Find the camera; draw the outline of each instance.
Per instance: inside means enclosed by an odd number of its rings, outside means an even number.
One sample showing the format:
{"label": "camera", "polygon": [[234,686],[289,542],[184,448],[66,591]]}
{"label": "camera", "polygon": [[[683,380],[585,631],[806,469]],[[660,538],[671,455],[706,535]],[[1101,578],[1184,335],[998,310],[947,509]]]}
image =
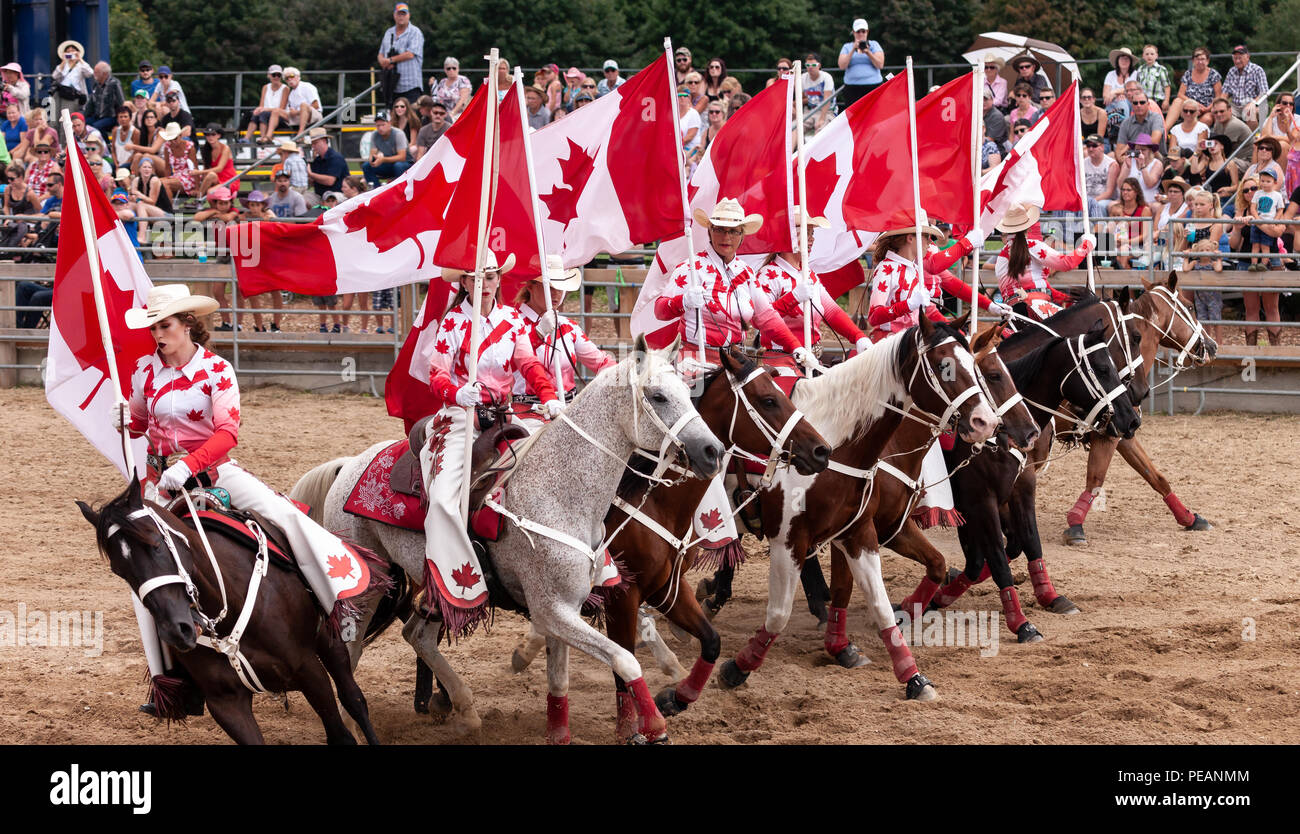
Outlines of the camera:
{"label": "camera", "polygon": [[857,42],[857,48],[859,51],[868,52],[869,50],[869,41],[865,40]]}
{"label": "camera", "polygon": [[1139,152],[1135,150],[1130,150],[1125,153],[1128,158],[1136,158],[1139,156]]}

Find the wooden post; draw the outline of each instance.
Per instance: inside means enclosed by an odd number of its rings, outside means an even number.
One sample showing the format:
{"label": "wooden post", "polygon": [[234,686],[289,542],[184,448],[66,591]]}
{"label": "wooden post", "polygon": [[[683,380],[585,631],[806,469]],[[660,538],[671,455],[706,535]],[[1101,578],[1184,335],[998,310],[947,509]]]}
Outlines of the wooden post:
{"label": "wooden post", "polygon": [[[15,280],[3,279],[0,283],[0,307],[13,307],[16,303],[16,287]],[[0,364],[7,365],[17,364],[17,345],[15,341],[0,341]],[[0,388],[11,388],[16,386],[18,377],[17,368],[0,368]],[[0,333],[16,328],[16,311],[8,309],[0,309]]]}

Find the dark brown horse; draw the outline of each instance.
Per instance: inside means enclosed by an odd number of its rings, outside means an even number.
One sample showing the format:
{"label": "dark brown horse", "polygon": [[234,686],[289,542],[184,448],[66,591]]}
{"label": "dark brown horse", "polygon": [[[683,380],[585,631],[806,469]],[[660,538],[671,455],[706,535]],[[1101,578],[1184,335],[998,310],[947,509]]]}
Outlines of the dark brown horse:
{"label": "dark brown horse", "polygon": [[[266,555],[222,535],[210,535],[209,541],[225,587],[227,616],[215,624],[205,612],[220,612],[224,606],[218,579],[197,533],[164,507],[142,499],[140,483],[134,480],[125,492],[97,511],[78,500],[83,516],[96,528],[98,546],[108,559],[112,571],[127,582],[155,619],[161,640],[175,652],[179,662],[208,701],[214,720],[239,744],[260,744],[265,741],[251,709],[253,690],[244,680],[258,683],[265,692],[301,691],[321,719],[329,744],[356,744],[340,717],[331,680],[337,686],[339,699],[373,746],[379,743],[370,721],[366,701],[353,676],[347,648],[308,593],[296,571],[269,565]],[[254,605],[241,638],[229,646],[230,656],[198,643],[228,638],[247,605]],[[263,574],[253,602],[247,598],[250,582],[259,568]],[[161,717],[182,717],[165,704],[156,702]]]}
{"label": "dark brown horse", "polygon": [[[636,649],[640,605],[649,604],[665,615],[670,622],[699,640],[702,652],[687,677],[657,694],[656,701],[664,717],[679,714],[698,698],[711,673],[722,645],[718,634],[683,579],[700,556],[698,548],[688,547],[692,532],[692,517],[710,483],[706,480],[690,479],[671,485],[656,486],[645,477],[654,464],[633,459],[638,471],[627,472],[618,490],[619,501],[606,516],[606,530],[619,530],[610,544],[610,552],[627,567],[634,584],[609,597],[605,609],[607,634],[630,652]],[[696,406],[706,425],[728,447],[759,459],[773,456],[790,462],[799,473],[810,476],[825,469],[832,453],[828,444],[796,410],[763,368],[733,348],[720,351],[720,367],[705,378]],[[618,714],[616,734],[619,741],[627,741],[637,733],[636,712],[624,682],[615,677]],[[517,671],[527,666],[541,647],[541,640],[530,634],[516,651],[512,663]]]}

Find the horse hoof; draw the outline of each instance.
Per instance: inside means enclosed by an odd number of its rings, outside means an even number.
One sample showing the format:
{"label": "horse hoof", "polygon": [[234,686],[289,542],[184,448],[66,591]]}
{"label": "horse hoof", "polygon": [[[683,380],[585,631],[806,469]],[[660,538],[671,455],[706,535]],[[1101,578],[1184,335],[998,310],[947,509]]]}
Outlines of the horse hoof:
{"label": "horse hoof", "polygon": [[733,689],[745,683],[750,673],[740,670],[733,658],[724,663],[719,672],[718,679],[723,688]]}
{"label": "horse hoof", "polygon": [[519,650],[515,648],[511,658],[511,668],[513,672],[517,674],[522,672],[530,665],[531,661]]}
{"label": "horse hoof", "polygon": [[429,699],[415,698],[413,704],[414,711],[418,714],[424,714],[426,715],[430,713],[429,704]]}
{"label": "horse hoof", "polygon": [[950,584],[956,580],[963,572],[963,571],[955,567],[949,567],[947,574],[946,579],[944,584]]}
{"label": "horse hoof", "polygon": [[1017,639],[1018,643],[1030,643],[1042,641],[1044,637],[1032,623],[1026,622],[1017,631]]}
{"label": "horse hoof", "polygon": [[1209,522],[1198,514],[1194,514],[1194,522],[1190,525],[1183,528],[1187,531],[1208,531],[1214,529],[1210,522]]}
{"label": "horse hoof", "polygon": [[809,603],[810,611],[817,619],[819,627],[823,627],[828,623],[829,615],[828,609],[825,603],[814,604]]}
{"label": "horse hoof", "polygon": [[468,737],[477,735],[482,729],[482,721],[474,707],[465,710],[452,713],[451,720],[446,726],[455,737]]}
{"label": "horse hoof", "polygon": [[674,687],[666,687],[656,695],[655,702],[660,712],[665,718],[674,716],[679,714],[689,706],[688,704],[680,704],[677,699]]}
{"label": "horse hoof", "polygon": [[624,743],[629,746],[643,746],[650,743],[648,739],[643,735],[639,733],[634,733],[625,740]]}
{"label": "horse hoof", "polygon": [[928,678],[918,672],[908,680],[906,687],[906,696],[907,700],[926,701],[932,701],[938,698],[937,691]]}
{"label": "horse hoof", "polygon": [[1081,613],[1079,608],[1067,597],[1063,595],[1057,595],[1049,605],[1044,606],[1047,612],[1061,615],[1076,615]]}
{"label": "horse hoof", "polygon": [[1087,541],[1082,524],[1076,524],[1068,527],[1063,535],[1064,543],[1071,546],[1085,546]]}
{"label": "horse hoof", "polygon": [[852,642],[835,656],[836,663],[845,669],[853,669],[862,667],[871,663],[870,659],[863,654]]}

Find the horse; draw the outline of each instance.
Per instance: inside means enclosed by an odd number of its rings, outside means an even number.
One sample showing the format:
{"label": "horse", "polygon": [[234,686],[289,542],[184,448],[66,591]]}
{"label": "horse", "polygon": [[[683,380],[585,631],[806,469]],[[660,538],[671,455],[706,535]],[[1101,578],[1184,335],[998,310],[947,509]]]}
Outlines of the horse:
{"label": "horse", "polygon": [[[628,686],[638,718],[636,741],[660,742],[667,739],[666,725],[648,689],[634,655],[591,627],[579,613],[592,588],[596,558],[603,556],[603,524],[630,456],[638,449],[653,449],[661,461],[671,448],[684,455],[691,472],[710,479],[720,465],[724,449],[692,406],[689,389],[671,367],[677,344],[661,351],[650,351],[639,336],[633,354],[589,383],[559,418],[535,433],[513,467],[501,508],[506,521],[498,541],[489,544],[490,561],[504,593],[527,610],[535,629],[546,638],[548,667],[547,740],[556,743],[568,742],[567,653],[574,646],[607,664]],[[343,531],[404,570],[413,582],[424,582],[424,535],[345,513],[343,504],[372,459],[391,443],[379,443],[352,459],[326,463],[305,474],[291,495],[298,497],[325,494],[323,517],[328,528]],[[458,730],[475,730],[481,725],[468,688],[437,650],[439,628],[417,613],[408,619],[402,633],[446,689]],[[557,477],[566,472],[582,472],[582,479],[566,479],[557,490]]]}
{"label": "horse", "polygon": [[[1003,347],[1004,355],[1012,358],[1034,348],[1055,333],[1065,336],[1079,335],[1098,320],[1104,321],[1112,338],[1117,320],[1129,322],[1140,334],[1140,362],[1131,369],[1135,379],[1146,380],[1156,360],[1156,353],[1162,347],[1178,352],[1172,367],[1177,371],[1184,370],[1189,360],[1193,366],[1205,365],[1217,354],[1217,345],[1177,293],[1178,272],[1170,272],[1164,283],[1150,283],[1143,279],[1144,293],[1133,301],[1127,286],[1118,293],[1110,312],[1103,306],[1076,305],[1046,320],[1049,331],[1031,328],[1008,340]],[[1083,523],[1095,497],[1099,493],[1116,450],[1163,499],[1178,523],[1189,531],[1209,530],[1212,526],[1202,516],[1187,509],[1136,438],[1117,438],[1095,432],[1089,439],[1086,488],[1068,513],[1064,541],[1072,545],[1087,545]],[[1144,381],[1138,400],[1133,401],[1136,407],[1147,393]]]}
{"label": "horse", "polygon": [[[1035,511],[1036,469],[1022,453],[995,444],[970,460],[970,465],[952,473],[955,504],[966,520],[957,530],[966,561],[965,571],[951,576],[943,588],[927,588],[933,609],[948,607],[969,588],[991,575],[999,587],[1006,625],[1020,643],[1042,641],[1042,634],[1023,614],[1007,560],[1010,552],[1026,552],[1036,599],[1046,610],[1068,614],[1074,603],[1056,593],[1043,562]],[[1027,355],[1006,362],[1016,386],[1037,422],[1046,426],[1053,416],[1072,419],[1076,438],[1098,431],[1131,437],[1141,423],[1108,350],[1104,326],[1099,320],[1083,335],[1068,338],[1057,336]],[[969,458],[971,449],[961,437],[946,456],[950,468]],[[1064,401],[1084,416],[1061,412],[1057,406]],[[915,597],[925,596],[919,588]]]}
{"label": "horse", "polygon": [[765,621],[736,657],[724,663],[719,673],[720,684],[730,689],[740,685],[757,669],[789,618],[795,586],[806,558],[820,546],[855,528],[845,545],[850,571],[868,599],[908,699],[928,700],[938,697],[931,683],[918,669],[894,621],[881,576],[876,530],[871,522],[853,527],[867,509],[881,452],[909,409],[939,433],[955,420],[959,434],[975,443],[988,439],[997,427],[998,419],[986,402],[964,336],[953,327],[922,317],[919,325],[875,343],[869,350],[829,369],[823,376],[799,382],[791,399],[835,448],[829,469],[813,477],[782,471],[770,486],[760,489],[762,530],[770,545],[768,602]]}
{"label": "horse", "polygon": [[[698,640],[702,649],[689,675],[659,692],[655,700],[664,717],[676,716],[694,703],[710,676],[721,649],[721,639],[693,594],[683,588],[685,573],[697,564],[700,552],[691,546],[692,518],[709,484],[696,478],[661,486],[646,478],[646,464],[624,474],[616,502],[605,519],[607,529],[617,530],[611,541],[611,551],[636,579],[623,593],[611,596],[604,610],[608,636],[630,652],[637,646],[639,605],[646,603],[659,610],[670,622]],[[733,347],[719,351],[720,366],[706,376],[696,406],[709,428],[741,458],[764,461],[770,467],[786,459],[804,476],[823,471],[830,459],[830,447],[775,384],[767,371]],[[617,739],[626,740],[637,730],[632,700],[624,682],[616,677]],[[541,649],[542,639],[531,632],[516,649],[511,662],[516,671],[523,671]]]}
{"label": "horse", "polygon": [[[260,544],[253,547],[221,534],[209,536],[210,559],[195,558],[206,550],[198,533],[163,506],[143,500],[139,480],[132,480],[126,491],[96,511],[82,501],[76,502],[84,517],[96,529],[97,543],[114,573],[126,581],[155,619],[161,639],[177,653],[177,659],[207,700],[214,720],[238,744],[265,743],[251,708],[254,691],[301,691],[321,720],[329,744],[356,744],[338,712],[332,678],[344,707],[372,746],[380,743],[370,722],[366,700],[355,680],[347,649],[293,569],[269,568],[266,535],[255,520],[246,523]],[[179,680],[155,678],[154,701],[159,717],[185,719],[173,699]],[[239,612],[237,618],[224,618],[225,612]],[[213,620],[206,612],[223,611]]]}

